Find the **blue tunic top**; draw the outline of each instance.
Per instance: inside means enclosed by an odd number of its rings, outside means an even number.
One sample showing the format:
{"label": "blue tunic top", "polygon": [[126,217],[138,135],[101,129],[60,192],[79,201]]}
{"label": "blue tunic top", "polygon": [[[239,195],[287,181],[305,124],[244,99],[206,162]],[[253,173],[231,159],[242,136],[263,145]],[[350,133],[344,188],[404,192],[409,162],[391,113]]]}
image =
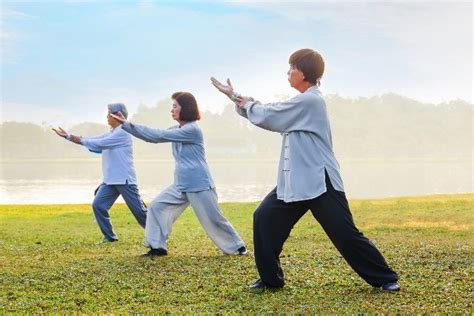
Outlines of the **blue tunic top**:
{"label": "blue tunic top", "polygon": [[132,137],[119,126],[105,134],[94,137],[85,137],[81,138],[81,143],[88,149],[93,152],[102,153],[102,162],[103,182],[108,185],[136,184],[136,173],[134,168],[133,157]]}
{"label": "blue tunic top", "polygon": [[197,192],[215,188],[205,157],[205,153],[203,141],[203,135],[201,130],[197,123],[195,121],[186,123],[182,126],[174,126],[164,130],[151,128],[126,122],[122,126],[123,129],[134,136],[148,142],[155,143],[172,142],[172,151],[175,161],[174,183],[180,192]]}

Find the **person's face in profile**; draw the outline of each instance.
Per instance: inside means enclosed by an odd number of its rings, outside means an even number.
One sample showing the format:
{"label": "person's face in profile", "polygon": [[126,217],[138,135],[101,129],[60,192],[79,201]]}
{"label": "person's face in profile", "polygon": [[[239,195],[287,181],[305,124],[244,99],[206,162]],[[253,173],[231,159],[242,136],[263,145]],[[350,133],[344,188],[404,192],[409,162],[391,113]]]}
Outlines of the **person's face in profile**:
{"label": "person's face in profile", "polygon": [[112,113],[113,114],[117,114],[118,112],[113,113],[111,112],[107,112],[107,121],[108,125],[112,127],[113,128],[118,127],[116,126],[120,125],[120,122],[116,120],[116,119],[109,115]]}
{"label": "person's face in profile", "polygon": [[296,88],[300,86],[304,81],[304,74],[298,69],[294,65],[290,65],[290,68],[287,73],[289,82],[291,87]]}
{"label": "person's face in profile", "polygon": [[180,115],[181,107],[177,101],[175,100],[173,100],[171,111],[171,115],[174,120],[179,121],[180,119]]}

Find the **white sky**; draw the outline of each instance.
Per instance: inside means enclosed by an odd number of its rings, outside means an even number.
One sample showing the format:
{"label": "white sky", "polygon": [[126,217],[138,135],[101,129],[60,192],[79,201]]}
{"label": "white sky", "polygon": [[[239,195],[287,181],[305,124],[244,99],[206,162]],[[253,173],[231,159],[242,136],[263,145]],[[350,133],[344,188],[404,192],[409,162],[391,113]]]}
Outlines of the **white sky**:
{"label": "white sky", "polygon": [[125,102],[132,114],[140,103],[151,106],[178,90],[194,92],[202,108],[217,111],[228,101],[209,84],[210,75],[222,79],[230,77],[238,91],[268,102],[278,95],[294,95],[287,82],[288,56],[296,49],[310,47],[322,53],[326,62],[326,71],[322,83],[322,91],[352,97],[378,95],[391,91],[423,102],[438,103],[460,98],[472,103],[473,66],[472,57],[472,24],[473,6],[471,2],[439,1],[388,1],[374,2],[352,1],[319,2],[311,1],[292,2],[262,1],[211,2],[91,1],[57,1],[16,2],[2,1],[0,30],[1,50],[1,120],[29,121],[44,124],[71,124],[87,121],[104,122],[104,108],[108,102]]}

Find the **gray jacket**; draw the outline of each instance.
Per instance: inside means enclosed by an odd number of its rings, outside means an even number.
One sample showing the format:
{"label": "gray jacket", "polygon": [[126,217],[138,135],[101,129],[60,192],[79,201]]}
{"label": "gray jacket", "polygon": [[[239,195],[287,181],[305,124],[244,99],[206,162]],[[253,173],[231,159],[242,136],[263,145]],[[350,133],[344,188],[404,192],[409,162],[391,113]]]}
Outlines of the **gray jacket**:
{"label": "gray jacket", "polygon": [[319,89],[315,86],[309,88],[304,92],[287,101],[265,104],[255,101],[249,101],[245,106],[245,110],[236,107],[236,111],[255,125],[268,130],[281,133],[283,137],[278,171],[277,192],[277,198],[286,202],[292,202],[312,199],[326,192],[325,175],[325,169],[335,189],[339,191],[344,191],[338,163],[333,152],[331,131],[326,109],[326,105]]}

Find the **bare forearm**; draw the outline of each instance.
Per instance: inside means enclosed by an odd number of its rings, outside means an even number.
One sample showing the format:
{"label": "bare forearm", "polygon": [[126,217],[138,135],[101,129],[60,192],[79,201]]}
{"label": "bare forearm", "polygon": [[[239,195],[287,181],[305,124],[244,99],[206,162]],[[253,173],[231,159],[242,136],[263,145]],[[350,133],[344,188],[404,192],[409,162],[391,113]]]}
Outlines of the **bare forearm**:
{"label": "bare forearm", "polygon": [[65,138],[72,142],[77,144],[82,145],[82,141],[80,136],[76,136],[76,135],[69,134],[67,138]]}

